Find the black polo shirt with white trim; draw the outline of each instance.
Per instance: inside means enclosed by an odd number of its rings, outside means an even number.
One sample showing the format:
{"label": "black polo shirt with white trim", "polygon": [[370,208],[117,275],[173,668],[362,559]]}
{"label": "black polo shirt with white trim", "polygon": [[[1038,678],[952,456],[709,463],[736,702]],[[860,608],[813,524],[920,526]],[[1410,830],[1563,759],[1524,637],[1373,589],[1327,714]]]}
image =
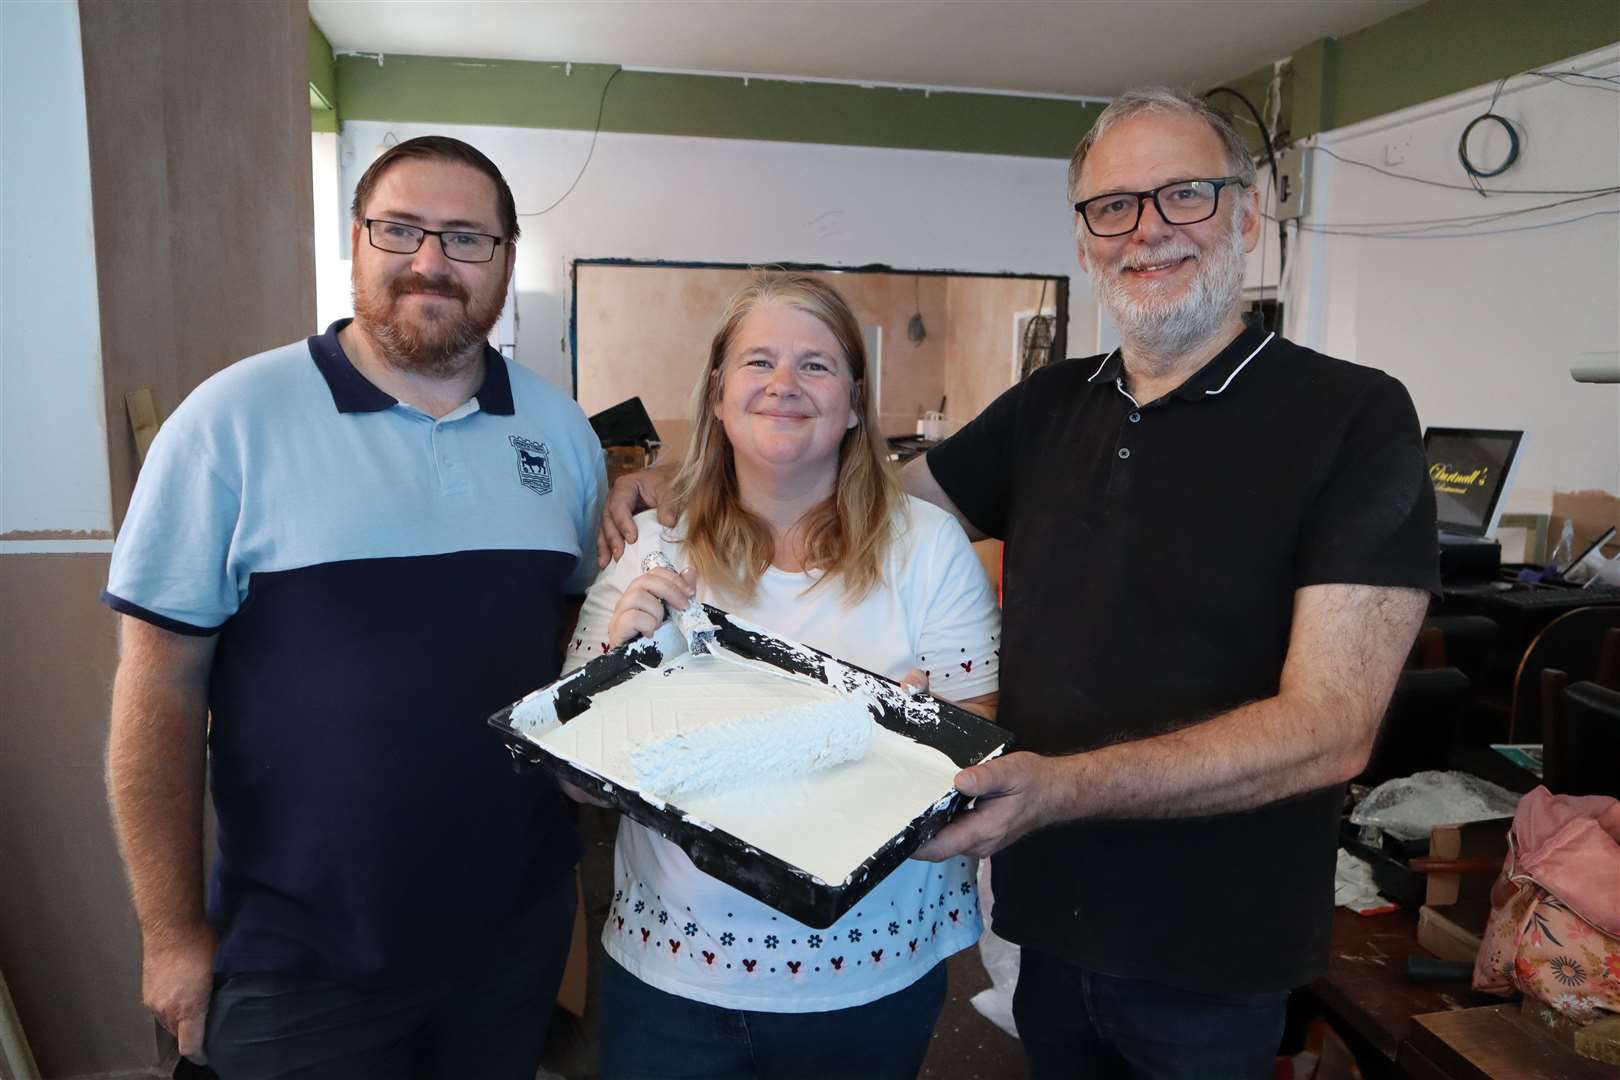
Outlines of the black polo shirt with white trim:
{"label": "black polo shirt with white trim", "polygon": [[[1434,507],[1415,410],[1403,386],[1382,372],[1330,358],[1250,326],[1209,363],[1170,394],[1141,407],[1126,393],[1120,354],[1064,361],[1036,371],[927,456],[929,469],[974,525],[1005,542],[1001,717],[1027,750],[1059,755],[1165,732],[1277,693],[1289,639],[1295,590],[1315,584],[1339,583],[1438,589]],[[995,930],[1009,939],[1099,971],[1211,992],[1265,992],[1302,984],[1325,969],[1341,785],[1239,813],[1189,818],[1071,823],[1037,832],[994,857]]]}

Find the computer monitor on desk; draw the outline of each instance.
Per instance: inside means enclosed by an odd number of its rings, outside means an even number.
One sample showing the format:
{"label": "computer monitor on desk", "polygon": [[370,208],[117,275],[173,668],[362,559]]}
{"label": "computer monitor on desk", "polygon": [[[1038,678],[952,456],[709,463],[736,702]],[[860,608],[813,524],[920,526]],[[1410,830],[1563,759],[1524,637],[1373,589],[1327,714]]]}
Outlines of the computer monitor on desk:
{"label": "computer monitor on desk", "polygon": [[1485,537],[1493,532],[1514,473],[1523,436],[1523,431],[1432,427],[1425,430],[1424,442],[1430,477],[1434,487],[1439,531],[1457,536]]}
{"label": "computer monitor on desk", "polygon": [[1448,585],[1495,580],[1500,567],[1500,547],[1492,537],[1515,469],[1524,432],[1492,429],[1431,427],[1425,431],[1424,442],[1430,477],[1435,495],[1443,582]]}

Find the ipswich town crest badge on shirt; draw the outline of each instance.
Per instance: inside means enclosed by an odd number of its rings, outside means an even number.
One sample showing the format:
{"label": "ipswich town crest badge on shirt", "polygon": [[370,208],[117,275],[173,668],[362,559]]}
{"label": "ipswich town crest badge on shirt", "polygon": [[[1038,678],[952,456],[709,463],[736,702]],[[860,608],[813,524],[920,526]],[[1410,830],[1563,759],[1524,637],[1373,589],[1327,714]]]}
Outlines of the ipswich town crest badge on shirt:
{"label": "ipswich town crest badge on shirt", "polygon": [[552,479],[548,449],[546,445],[517,435],[509,435],[509,441],[517,455],[518,478],[524,486],[537,494],[546,494],[552,491]]}

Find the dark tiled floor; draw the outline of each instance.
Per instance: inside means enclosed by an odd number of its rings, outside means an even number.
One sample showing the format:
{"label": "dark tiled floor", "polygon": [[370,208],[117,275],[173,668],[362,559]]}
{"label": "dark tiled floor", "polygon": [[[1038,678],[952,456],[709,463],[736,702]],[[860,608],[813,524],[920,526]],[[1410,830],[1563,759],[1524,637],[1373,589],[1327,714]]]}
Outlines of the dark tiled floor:
{"label": "dark tiled floor", "polygon": [[[1026,1075],[1019,1043],[986,1020],[971,1006],[969,998],[990,985],[976,949],[967,950],[949,960],[950,990],[921,1076],[933,1080],[1021,1080]],[[599,941],[611,899],[613,838],[617,825],[617,814],[583,806],[580,826],[586,849],[581,863],[590,952],[590,973],[586,1020],[582,1022],[559,1009],[554,1020],[543,1063],[547,1070],[571,1080],[593,1080],[599,1073],[593,1021],[596,1009],[596,973],[604,958]]]}

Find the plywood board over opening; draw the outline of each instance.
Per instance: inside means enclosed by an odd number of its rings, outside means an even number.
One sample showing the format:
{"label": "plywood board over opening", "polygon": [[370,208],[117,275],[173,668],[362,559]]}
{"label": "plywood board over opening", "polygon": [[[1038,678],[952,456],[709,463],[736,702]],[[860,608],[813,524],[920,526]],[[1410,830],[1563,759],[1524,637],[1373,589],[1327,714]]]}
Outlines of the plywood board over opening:
{"label": "plywood board over opening", "polygon": [[[944,405],[950,431],[972,417],[1012,383],[1013,328],[1018,313],[1040,308],[1057,314],[1055,355],[1063,356],[1068,297],[1068,279],[1036,276],[965,274],[926,270],[856,269],[795,266],[836,287],[848,301],[868,342],[881,342],[872,380],[884,435],[915,435],[919,417]],[[576,396],[588,415],[639,395],[669,452],[681,455],[690,427],[692,392],[707,363],[710,344],[732,296],[747,283],[753,272],[748,266],[580,260],[574,266],[573,334]]]}

